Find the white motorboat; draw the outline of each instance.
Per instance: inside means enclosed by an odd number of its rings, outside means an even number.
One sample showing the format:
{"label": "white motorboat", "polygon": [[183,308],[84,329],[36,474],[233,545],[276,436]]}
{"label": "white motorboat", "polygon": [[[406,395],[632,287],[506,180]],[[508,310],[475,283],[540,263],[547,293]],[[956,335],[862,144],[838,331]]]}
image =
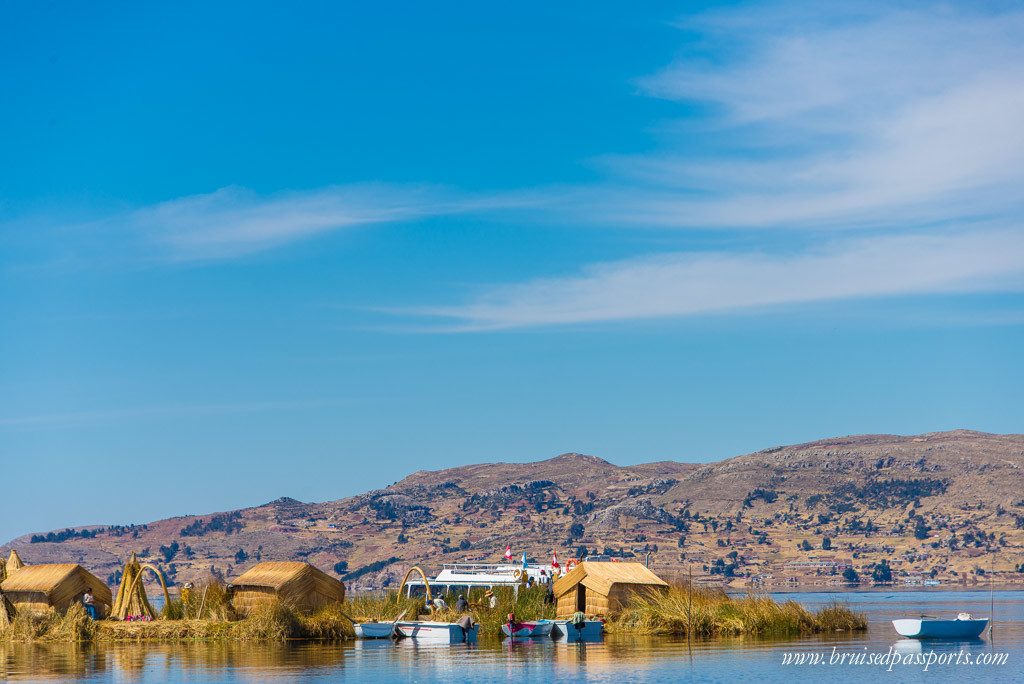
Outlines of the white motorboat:
{"label": "white motorboat", "polygon": [[476,641],[480,625],[476,624],[467,629],[457,623],[429,621],[398,621],[396,625],[396,632],[399,636],[443,643],[460,643],[466,641]]}
{"label": "white motorboat", "polygon": [[973,618],[967,613],[961,613],[955,620],[945,620],[927,617],[897,619],[892,621],[895,629],[901,636],[920,639],[925,638],[954,638],[971,639],[978,638],[983,632],[989,622],[988,618]]}

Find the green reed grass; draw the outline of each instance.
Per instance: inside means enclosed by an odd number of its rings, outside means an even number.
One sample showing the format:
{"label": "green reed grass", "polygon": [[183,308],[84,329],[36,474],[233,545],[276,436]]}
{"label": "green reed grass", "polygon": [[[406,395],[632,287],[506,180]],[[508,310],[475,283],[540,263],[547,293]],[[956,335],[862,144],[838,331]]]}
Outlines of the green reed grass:
{"label": "green reed grass", "polygon": [[[499,602],[494,609],[490,608],[485,588],[471,588],[468,594],[464,594],[470,605],[469,615],[481,625],[479,635],[497,637],[502,635],[501,626],[507,623],[509,613],[514,613],[518,621],[552,619],[555,613],[554,605],[544,605],[546,587],[538,585],[531,588],[520,587],[518,593],[511,587],[499,587],[493,590]],[[356,597],[346,604],[350,614],[357,619],[374,619],[378,621],[394,620],[403,611],[407,611],[404,619],[413,620],[422,616],[426,619],[450,622],[458,620],[463,614],[456,612],[454,606],[459,594],[440,595],[447,603],[450,609],[442,611],[431,611],[426,605],[425,596],[406,598],[393,591],[383,595]]]}
{"label": "green reed grass", "polygon": [[731,636],[747,634],[766,635],[791,635],[843,630],[851,631],[867,629],[865,616],[835,602],[813,613],[793,601],[777,602],[766,595],[753,593],[738,597],[729,595],[717,588],[693,587],[692,594],[687,584],[675,583],[665,592],[646,591],[635,594],[625,608],[611,616],[606,624],[608,632],[653,635],[686,635],[691,628],[694,637]]}

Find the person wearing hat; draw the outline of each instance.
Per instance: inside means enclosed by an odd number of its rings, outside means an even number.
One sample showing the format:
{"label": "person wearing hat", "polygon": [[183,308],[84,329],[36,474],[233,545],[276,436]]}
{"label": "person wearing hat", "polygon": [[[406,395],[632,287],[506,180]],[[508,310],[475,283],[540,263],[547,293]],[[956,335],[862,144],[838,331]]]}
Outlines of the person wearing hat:
{"label": "person wearing hat", "polygon": [[489,607],[492,609],[496,609],[498,605],[498,600],[496,596],[490,588],[485,595],[488,599],[489,603]]}

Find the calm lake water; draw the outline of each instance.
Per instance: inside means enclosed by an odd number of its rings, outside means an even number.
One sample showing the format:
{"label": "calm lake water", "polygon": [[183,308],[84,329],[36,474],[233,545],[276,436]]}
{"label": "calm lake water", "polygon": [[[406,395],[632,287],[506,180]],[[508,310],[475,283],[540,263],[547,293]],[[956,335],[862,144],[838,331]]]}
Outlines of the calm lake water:
{"label": "calm lake water", "polygon": [[[988,592],[897,591],[832,594],[800,593],[775,595],[815,609],[835,596],[867,614],[870,623],[868,632],[786,640],[732,639],[697,642],[690,648],[685,639],[606,637],[603,642],[582,644],[486,640],[473,644],[427,646],[408,639],[400,642],[351,642],[340,644],[246,644],[196,643],[161,645],[107,644],[85,646],[25,644],[0,644],[0,678],[22,681],[141,682],[279,682],[302,681],[405,682],[558,682],[795,681],[862,682],[867,681],[930,682],[953,681],[1024,682],[1024,592],[996,592],[995,637],[969,642],[920,642],[900,639],[889,622],[892,618],[924,614],[955,617],[960,610],[987,617],[989,610]],[[895,654],[901,661],[894,665],[828,664],[845,653],[859,656]],[[818,664],[783,664],[786,654],[820,657]],[[949,664],[902,663],[904,659],[923,661],[930,659],[951,659]],[[1005,664],[974,663],[1007,653]]]}

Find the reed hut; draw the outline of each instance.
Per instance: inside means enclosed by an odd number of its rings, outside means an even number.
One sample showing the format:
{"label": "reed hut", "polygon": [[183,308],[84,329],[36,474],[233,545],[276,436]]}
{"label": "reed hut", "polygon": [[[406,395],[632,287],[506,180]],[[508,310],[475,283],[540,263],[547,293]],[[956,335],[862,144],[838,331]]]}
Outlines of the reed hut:
{"label": "reed hut", "polygon": [[250,569],[229,584],[228,588],[235,611],[246,616],[259,606],[279,601],[286,603],[303,612],[312,612],[322,607],[343,602],[345,594],[344,584],[306,562],[263,562]]}
{"label": "reed hut", "polygon": [[666,591],[669,585],[640,563],[584,562],[554,583],[552,589],[557,601],[557,617],[568,617],[581,611],[589,616],[603,616],[622,608],[627,602],[631,595],[639,591]]}
{"label": "reed hut", "polygon": [[77,564],[46,564],[44,565],[27,565],[11,575],[0,584],[0,589],[17,611],[25,610],[41,612],[54,610],[61,611],[67,610],[73,602],[80,601],[87,588],[93,590],[94,602],[99,617],[103,617],[111,605],[112,597],[110,589],[99,579]]}
{"label": "reed hut", "polygon": [[9,557],[6,562],[6,574],[9,576],[16,571],[22,568],[26,565],[21,558],[16,549],[12,549]]}
{"label": "reed hut", "polygon": [[7,563],[5,558],[0,557],[0,582],[7,578]]}

